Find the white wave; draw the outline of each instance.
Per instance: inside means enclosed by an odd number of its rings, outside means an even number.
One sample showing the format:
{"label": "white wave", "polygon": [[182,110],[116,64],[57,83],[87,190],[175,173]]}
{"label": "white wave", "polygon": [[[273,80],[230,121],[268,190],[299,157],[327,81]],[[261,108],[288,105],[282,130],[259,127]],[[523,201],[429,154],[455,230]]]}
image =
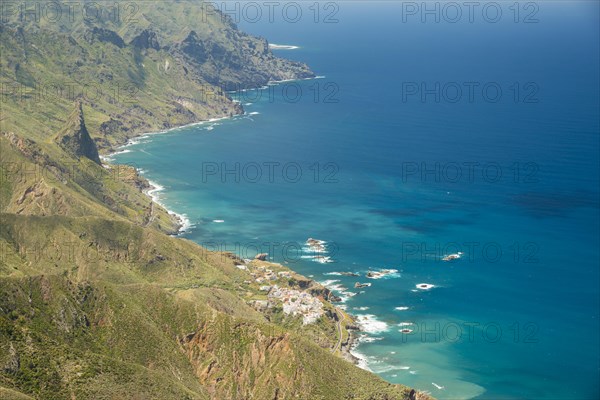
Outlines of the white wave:
{"label": "white wave", "polygon": [[422,290],[429,290],[436,287],[435,286],[435,285],[427,283],[421,283],[416,285],[416,288]]}
{"label": "white wave", "polygon": [[364,311],[371,309],[369,308],[371,307],[363,306],[361,307],[353,307],[353,310]]}
{"label": "white wave", "polygon": [[349,291],[346,287],[341,284],[339,280],[327,280],[319,282],[319,283],[335,293],[339,297],[341,298],[341,302],[344,303],[350,298],[355,296],[357,293]]}
{"label": "white wave", "polygon": [[180,223],[180,227],[178,233],[179,234],[185,233],[194,227],[194,226],[186,214],[181,214],[173,211],[167,208],[165,204],[160,199],[159,193],[165,189],[162,185],[150,180],[148,180],[150,187],[146,192],[147,195],[151,197],[152,201],[158,204],[162,207],[171,215],[175,216]]}
{"label": "white wave", "polygon": [[349,351],[351,352],[349,353],[357,359],[357,366],[362,369],[370,372],[374,372],[369,368],[369,364],[367,356],[359,352],[354,349],[353,349]]}
{"label": "white wave", "polygon": [[335,262],[329,256],[315,255],[302,255],[301,258],[304,259],[309,259],[315,262],[316,262],[323,264]]}
{"label": "white wave", "polygon": [[182,234],[189,231],[191,229],[195,226],[188,217],[187,214],[181,214],[171,211],[168,212],[173,215],[174,215],[178,218],[181,223],[178,234]]}
{"label": "white wave", "polygon": [[224,220],[216,219],[211,222],[218,223],[223,223],[226,221]]}
{"label": "white wave", "polygon": [[395,307],[395,310],[400,311],[404,311],[409,309],[409,307],[401,306],[399,307]]}
{"label": "white wave", "polygon": [[124,148],[136,145],[141,143],[142,141],[139,139],[141,138],[132,138],[127,141],[127,143],[119,147],[120,148]]}
{"label": "white wave", "polygon": [[[220,117],[208,119],[209,120],[200,121],[184,125],[166,129],[160,131],[147,133],[143,135],[149,136],[160,135],[168,133],[185,129],[190,127],[199,126],[224,120],[233,118],[225,115],[224,117]],[[214,124],[211,126],[215,126]]]}
{"label": "white wave", "polygon": [[285,45],[270,43],[269,46],[270,49],[277,50],[294,50],[299,48],[299,46],[291,45]]}
{"label": "white wave", "polygon": [[442,257],[442,260],[445,261],[451,261],[456,260],[461,258],[463,254],[463,252],[459,252],[457,253],[449,254]]}
{"label": "white wave", "polygon": [[117,156],[122,154],[131,153],[131,150],[129,149],[124,149],[105,155],[107,156],[101,156],[101,159],[105,160],[109,162],[114,161],[114,156]]}
{"label": "white wave", "polygon": [[151,188],[147,190],[147,194],[152,198],[152,200],[162,206],[162,204],[159,197],[157,193],[164,190],[164,187],[154,181],[148,180],[148,182]]}
{"label": "white wave", "polygon": [[302,249],[305,254],[301,256],[301,258],[308,259],[323,264],[335,262],[333,261],[330,256],[324,256],[327,252],[326,241],[309,238],[306,242]]}
{"label": "white wave", "polygon": [[263,89],[268,88],[268,86],[275,86],[283,83],[294,82],[311,80],[318,79],[323,79],[326,77],[324,76],[314,76],[316,77],[302,78],[289,79],[279,80],[273,80],[269,81],[266,87],[262,88]]}
{"label": "white wave", "polygon": [[344,293],[347,289],[347,288],[340,284],[332,284],[328,285],[323,285],[329,288],[330,290],[335,291],[342,293]]}
{"label": "white wave", "polygon": [[404,370],[409,370],[411,366],[398,366],[385,363],[378,361],[373,362],[373,360],[370,364],[372,371],[378,374],[386,373],[396,371]]}
{"label": "white wave", "polygon": [[324,280],[326,281],[318,282],[322,285],[328,288],[331,288],[332,285],[335,285],[341,281],[339,280]]}
{"label": "white wave", "polygon": [[361,331],[369,333],[378,333],[385,332],[389,330],[389,325],[386,323],[377,319],[377,316],[370,314],[357,314],[356,317],[356,323],[360,326]]}
{"label": "white wave", "polygon": [[304,252],[311,253],[315,253],[322,254],[327,252],[326,248],[325,248],[305,246],[301,248]]}
{"label": "white wave", "polygon": [[400,277],[400,275],[396,269],[382,269],[378,271],[368,271],[366,275],[367,278],[372,279],[387,279],[396,278]]}
{"label": "white wave", "polygon": [[410,322],[402,322],[398,324],[399,327],[410,326],[414,325],[414,323]]}
{"label": "white wave", "polygon": [[373,337],[365,335],[362,335],[362,336],[359,340],[364,343],[372,343],[374,342],[383,340],[383,338],[381,337]]}
{"label": "white wave", "polygon": [[[373,372],[380,374],[389,372],[396,371],[403,369],[403,368],[392,366],[394,365],[384,364],[386,365],[378,366],[372,366]],[[396,376],[398,375],[394,375],[392,376]]]}
{"label": "white wave", "polygon": [[[140,135],[134,138],[129,139],[125,144],[116,148],[118,149],[123,149],[101,157],[102,160],[109,162],[113,162],[115,160],[111,156],[132,152],[126,148],[143,143],[146,143],[145,139],[150,139],[152,136],[157,135],[165,134],[174,131],[181,130],[186,128],[224,120],[233,118],[229,116],[225,116],[221,117],[212,118],[208,120],[200,121],[188,124],[153,132],[147,132]],[[213,124],[212,127],[216,126],[216,124]]]}

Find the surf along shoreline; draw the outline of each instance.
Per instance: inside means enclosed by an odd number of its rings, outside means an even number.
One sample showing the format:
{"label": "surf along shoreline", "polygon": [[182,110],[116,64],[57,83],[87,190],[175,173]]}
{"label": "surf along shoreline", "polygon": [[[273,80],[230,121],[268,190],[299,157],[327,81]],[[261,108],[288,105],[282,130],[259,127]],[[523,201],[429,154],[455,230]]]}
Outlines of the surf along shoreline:
{"label": "surf along shoreline", "polygon": [[[369,336],[364,332],[358,319],[360,316],[351,313],[336,304],[338,302],[329,300],[333,303],[338,318],[337,322],[339,337],[332,351],[339,351],[342,358],[361,368],[372,372],[368,365],[367,357],[356,351],[357,347]],[[140,139],[149,139],[153,136],[167,134],[196,126],[200,126],[225,120],[234,120],[239,117],[251,114],[246,111],[243,104],[236,100],[231,100],[240,104],[241,112],[232,116],[228,115],[219,116],[205,120],[201,120],[153,132],[144,132],[136,133],[124,143],[102,149],[101,160],[108,169],[119,164],[112,158],[116,155],[130,152],[130,147],[140,144]],[[154,203],[166,210],[176,221],[176,229],[170,235],[176,237],[180,237],[195,227],[186,214],[179,213],[168,206],[162,201],[159,194],[167,189],[159,183],[145,176],[146,171],[134,166],[140,178],[146,182],[146,188],[142,191]],[[271,86],[279,85],[285,83],[319,79],[325,78],[323,75],[309,78],[275,81],[270,81],[266,86],[229,92],[231,94],[252,90],[264,90]],[[338,297],[332,293],[336,290],[320,283],[311,278],[307,278],[322,286],[331,293],[333,300]],[[341,333],[342,323],[346,323],[347,339],[343,340]],[[288,269],[289,267],[276,264]]]}
{"label": "surf along shoreline", "polygon": [[[233,99],[231,100],[239,105],[241,112],[233,115],[223,115],[204,120],[200,120],[185,124],[171,127],[160,131],[135,133],[123,142],[104,148],[100,150],[100,158],[103,164],[106,168],[110,168],[115,165],[118,165],[113,158],[116,155],[127,153],[131,151],[128,148],[139,144],[141,139],[145,139],[154,136],[168,134],[172,132],[194,127],[226,120],[234,120],[240,117],[253,114],[246,111],[240,101]],[[176,230],[170,236],[178,236],[182,235],[194,227],[187,215],[179,213],[169,208],[165,203],[161,201],[158,193],[165,191],[165,187],[159,183],[145,177],[145,171],[132,165],[137,172],[140,178],[146,181],[148,187],[142,191],[155,203],[167,211],[174,219],[176,223]],[[226,93],[231,94],[240,93],[253,90],[265,90],[272,86],[276,86],[285,83],[297,82],[320,79],[326,78],[318,75],[310,78],[304,78],[275,81],[269,81],[266,86],[238,90]],[[285,45],[287,50],[299,48],[298,46],[289,46]]]}

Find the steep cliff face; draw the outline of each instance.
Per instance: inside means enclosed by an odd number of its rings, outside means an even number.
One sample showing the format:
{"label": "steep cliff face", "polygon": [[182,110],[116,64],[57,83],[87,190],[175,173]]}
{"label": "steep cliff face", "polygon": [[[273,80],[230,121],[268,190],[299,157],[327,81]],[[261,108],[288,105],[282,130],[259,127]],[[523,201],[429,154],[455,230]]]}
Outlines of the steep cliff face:
{"label": "steep cliff face", "polygon": [[272,399],[305,398],[307,393],[311,392],[303,365],[299,364],[288,334],[283,333],[272,335],[263,333],[259,327],[243,323],[236,323],[217,316],[212,322],[200,325],[197,331],[180,339],[180,343],[194,368],[197,376],[213,399],[242,399],[249,398]]}
{"label": "steep cliff face", "polygon": [[84,36],[84,40],[91,44],[98,42],[102,42],[111,43],[120,48],[124,48],[125,44],[122,38],[115,32],[107,29],[94,27],[85,32]]}
{"label": "steep cliff face", "polygon": [[206,81],[230,91],[263,86],[272,81],[279,81],[293,79],[303,79],[315,77],[315,75],[306,64],[299,62],[278,58],[273,55],[265,39],[252,37],[232,28],[231,34],[228,38],[236,43],[236,47],[228,50],[227,43],[211,37],[203,37],[193,30],[182,42],[176,45],[174,52],[180,51]]}
{"label": "steep cliff face", "polygon": [[[408,388],[392,385],[334,355],[332,345],[338,341],[336,314],[329,312],[315,326],[303,327],[301,320],[275,313],[263,314],[251,307],[251,301],[264,296],[249,272],[235,267],[242,259],[211,252],[191,242],[167,236],[177,228],[172,216],[142,193],[148,184],[130,167],[102,166],[97,147],[108,148],[142,132],[167,128],[219,116],[231,116],[244,111],[224,90],[263,85],[271,80],[296,79],[314,76],[307,65],[274,57],[265,40],[243,34],[218,12],[204,20],[199,0],[168,2],[138,2],[137,22],[64,20],[64,24],[47,24],[8,18],[0,27],[0,81],[3,85],[0,155],[0,399],[245,399],[403,400],[415,397]],[[297,285],[326,301],[329,291],[297,276]]]}
{"label": "steep cliff face", "polygon": [[100,165],[101,163],[96,145],[92,139],[86,127],[84,117],[82,101],[78,101],[74,110],[69,117],[64,128],[57,136],[55,140],[64,150],[78,157],[86,157]]}
{"label": "steep cliff face", "polygon": [[[126,19],[63,19],[60,24],[35,23],[32,19],[19,20],[18,16],[7,15],[0,33],[0,80],[3,85],[3,107],[7,110],[2,129],[16,131],[17,126],[42,139],[62,128],[59,118],[48,118],[48,114],[69,115],[74,99],[80,98],[86,109],[86,127],[101,150],[124,142],[137,134],[171,128],[212,118],[232,116],[243,112],[242,106],[232,100],[226,91],[262,86],[271,81],[308,78],[315,76],[306,64],[275,57],[269,49],[267,41],[244,33],[217,11],[207,15],[203,8],[204,3],[197,0],[182,0],[165,5],[158,2],[136,2],[135,23],[127,23]],[[94,8],[98,3],[90,2]]]}
{"label": "steep cliff face", "polygon": [[144,49],[150,49],[159,50],[160,46],[156,32],[149,29],[144,30],[137,36],[132,40],[130,44],[137,48]]}

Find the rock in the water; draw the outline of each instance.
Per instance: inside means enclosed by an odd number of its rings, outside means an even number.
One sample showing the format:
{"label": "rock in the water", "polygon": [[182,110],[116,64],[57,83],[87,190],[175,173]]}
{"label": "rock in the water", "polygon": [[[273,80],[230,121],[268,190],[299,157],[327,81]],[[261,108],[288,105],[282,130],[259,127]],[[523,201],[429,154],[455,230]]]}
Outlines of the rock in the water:
{"label": "rock in the water", "polygon": [[265,261],[267,260],[268,254],[269,253],[259,253],[261,254],[257,254],[255,257],[256,260]]}
{"label": "rock in the water", "polygon": [[332,293],[330,293],[328,297],[328,301],[333,302],[342,302],[342,298],[337,296]]}

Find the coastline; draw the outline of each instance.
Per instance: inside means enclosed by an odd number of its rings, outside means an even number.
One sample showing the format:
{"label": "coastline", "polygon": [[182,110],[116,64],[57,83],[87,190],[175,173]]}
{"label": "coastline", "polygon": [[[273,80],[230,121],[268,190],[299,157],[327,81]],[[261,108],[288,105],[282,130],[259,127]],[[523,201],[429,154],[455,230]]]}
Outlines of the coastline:
{"label": "coastline", "polygon": [[[203,120],[177,126],[159,131],[151,132],[143,132],[134,134],[132,137],[128,138],[126,142],[115,147],[111,146],[104,149],[100,155],[101,162],[110,168],[114,165],[118,165],[111,156],[131,152],[126,148],[140,143],[139,139],[142,139],[157,135],[167,134],[174,131],[187,128],[234,118],[247,113],[242,109],[242,113],[231,116],[224,116],[211,118],[207,120]],[[144,171],[139,168],[135,168],[136,172],[146,183],[148,187],[141,191],[150,198],[152,202],[163,208],[176,222],[176,230],[170,233],[171,236],[180,236],[186,232],[194,226],[189,219],[186,214],[182,214],[171,209],[165,204],[160,199],[159,193],[165,190],[165,187],[156,182],[144,177]]]}
{"label": "coastline", "polygon": [[[135,133],[122,144],[116,144],[99,150],[101,161],[109,166],[114,165],[114,160],[111,156],[131,152],[127,148],[134,145],[139,144],[139,140],[152,136],[166,134],[175,131],[205,124],[226,120],[230,120],[245,115],[254,115],[251,113],[247,113],[240,101],[231,98],[231,102],[238,103],[241,108],[241,112],[234,115],[224,115],[180,125],[158,131],[150,132],[143,132]],[[161,201],[157,193],[165,190],[165,188],[157,182],[149,180],[143,176],[144,171],[138,168],[135,168],[140,177],[146,181],[149,187],[142,191],[155,203],[163,208],[170,215],[176,220],[177,230],[170,235],[173,236],[180,236],[194,226],[186,215],[177,212],[169,208]],[[252,90],[264,90],[279,84],[297,81],[303,81],[317,79],[324,79],[326,76],[316,76],[308,78],[302,78],[278,81],[269,81],[266,86],[229,92],[230,94]],[[289,47],[300,48],[296,46]]]}
{"label": "coastline", "polygon": [[111,156],[124,153],[129,151],[124,151],[127,147],[135,145],[139,143],[136,139],[141,139],[152,136],[164,134],[174,131],[200,125],[234,118],[241,115],[246,115],[245,110],[244,112],[231,116],[225,116],[210,118],[211,119],[197,121],[173,127],[159,131],[134,133],[131,137],[129,137],[125,143],[119,144],[101,149],[101,154],[100,156],[101,160],[110,164],[113,160],[110,159]]}
{"label": "coastline", "polygon": [[[355,350],[361,345],[361,340],[369,337],[364,332],[360,334],[363,330],[357,320],[359,316],[348,312],[344,306],[340,307],[333,302],[334,308],[345,315],[346,329],[348,336],[346,340],[341,342],[339,347],[340,357],[362,369],[373,372],[369,367],[367,357]],[[140,143],[140,139],[148,138],[152,136],[166,134],[179,130],[225,120],[229,120],[246,115],[253,115],[242,108],[242,112],[231,116],[227,115],[189,123],[154,132],[141,132],[132,136],[124,143],[115,147],[107,147],[100,157],[103,162],[110,166],[118,164],[110,156],[130,152],[129,147]],[[143,176],[145,172],[140,168],[135,168],[140,177],[146,181],[147,187],[142,191],[151,201],[161,207],[177,221],[177,229],[170,236],[177,237],[184,234],[195,226],[186,215],[169,208],[160,198],[159,192],[165,192],[165,187],[159,183]],[[326,76],[316,76],[311,78],[303,78],[269,82],[266,86],[250,89],[245,89],[229,93],[234,93],[251,90],[265,90],[269,87],[284,83],[317,79],[324,79]],[[311,278],[307,278],[320,285],[329,292],[331,296],[337,297],[329,287]],[[289,270],[299,275],[295,270]],[[232,101],[240,103],[234,99]]]}
{"label": "coastline", "polygon": [[[147,195],[153,202],[160,206],[170,215],[177,221],[177,228],[176,232],[171,233],[171,236],[179,236],[185,233],[189,229],[193,227],[193,225],[189,219],[186,214],[180,214],[175,211],[168,208],[165,204],[160,201],[160,197],[156,194],[164,190],[164,187],[153,181],[146,179],[150,187],[142,192]],[[137,173],[140,173],[139,169]]]}

